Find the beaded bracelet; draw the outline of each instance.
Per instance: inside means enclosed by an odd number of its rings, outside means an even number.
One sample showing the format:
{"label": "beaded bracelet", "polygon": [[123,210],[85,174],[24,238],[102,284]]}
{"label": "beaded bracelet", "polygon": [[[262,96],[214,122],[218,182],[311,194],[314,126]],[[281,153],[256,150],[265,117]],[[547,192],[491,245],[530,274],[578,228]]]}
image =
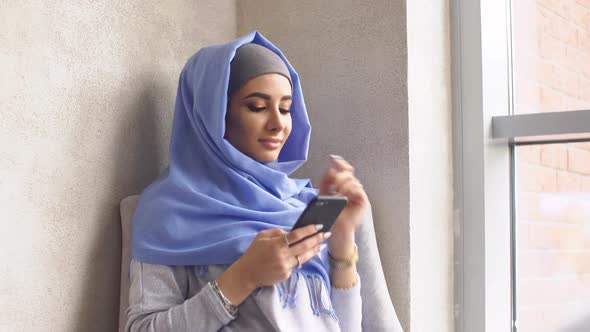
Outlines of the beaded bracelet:
{"label": "beaded bracelet", "polygon": [[238,307],[230,302],[224,295],[221,291],[218,284],[217,280],[214,280],[210,282],[213,289],[216,294],[223,304],[224,307],[229,314],[234,318],[237,316],[238,311]]}

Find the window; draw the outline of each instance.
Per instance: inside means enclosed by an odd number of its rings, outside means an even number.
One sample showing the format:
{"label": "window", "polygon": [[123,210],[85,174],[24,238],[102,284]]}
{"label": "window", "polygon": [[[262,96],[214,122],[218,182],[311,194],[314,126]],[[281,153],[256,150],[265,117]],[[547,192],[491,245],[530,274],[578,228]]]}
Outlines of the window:
{"label": "window", "polygon": [[590,14],[590,3],[579,1],[520,0],[511,2],[507,0],[452,0],[451,5],[451,23],[453,71],[454,153],[456,230],[455,253],[455,323],[457,331],[576,331],[590,327],[590,112],[582,109],[590,108]]}
{"label": "window", "polygon": [[518,331],[581,331],[582,325],[590,330],[590,142],[578,143],[519,145],[515,147],[515,195],[516,201],[515,212],[515,250],[513,256],[515,263],[515,282],[516,318]]}
{"label": "window", "polygon": [[[586,116],[587,112],[570,112],[590,108],[590,1],[512,0],[512,66],[514,93],[513,114],[545,113],[526,120],[530,126],[538,126],[535,130],[517,137],[510,137],[513,146],[514,180],[513,246],[512,259],[514,263],[513,280],[513,318],[518,331],[528,332],[581,331],[583,326],[590,331],[590,117]],[[515,125],[515,117],[506,117]]]}

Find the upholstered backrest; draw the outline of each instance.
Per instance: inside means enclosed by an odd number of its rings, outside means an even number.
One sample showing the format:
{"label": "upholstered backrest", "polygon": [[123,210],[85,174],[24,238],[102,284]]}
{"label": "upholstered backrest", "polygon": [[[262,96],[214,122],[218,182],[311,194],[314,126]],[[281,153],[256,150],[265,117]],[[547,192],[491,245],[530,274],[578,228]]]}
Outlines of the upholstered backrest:
{"label": "upholstered backrest", "polygon": [[122,232],[122,250],[121,271],[120,294],[119,323],[119,331],[123,332],[126,324],[126,309],[128,305],[129,275],[130,253],[131,225],[132,218],[136,208],[139,197],[139,195],[136,195],[127,197],[121,201],[120,207]]}

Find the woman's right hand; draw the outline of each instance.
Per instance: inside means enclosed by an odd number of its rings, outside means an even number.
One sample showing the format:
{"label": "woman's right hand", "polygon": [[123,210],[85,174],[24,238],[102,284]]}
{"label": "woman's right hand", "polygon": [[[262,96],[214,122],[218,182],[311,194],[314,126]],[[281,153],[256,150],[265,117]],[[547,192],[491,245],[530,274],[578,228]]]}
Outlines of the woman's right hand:
{"label": "woman's right hand", "polygon": [[[262,286],[270,286],[289,278],[293,268],[298,266],[299,262],[303,265],[319,253],[321,242],[329,237],[330,233],[320,232],[314,235],[309,236],[321,230],[315,225],[309,225],[289,232],[276,228],[259,232],[244,254],[218,278],[219,287],[224,294],[233,304],[238,305],[255,289]],[[302,238],[307,238],[300,242]]]}
{"label": "woman's right hand", "polygon": [[327,238],[326,233],[320,232],[298,243],[298,241],[319,231],[321,226],[309,225],[286,233],[283,229],[270,229],[259,232],[256,237],[242,257],[239,260],[248,268],[245,272],[249,279],[256,287],[265,286],[270,286],[289,278],[293,268],[298,266],[300,261],[302,265],[314,257],[320,250],[320,245],[323,240]]}

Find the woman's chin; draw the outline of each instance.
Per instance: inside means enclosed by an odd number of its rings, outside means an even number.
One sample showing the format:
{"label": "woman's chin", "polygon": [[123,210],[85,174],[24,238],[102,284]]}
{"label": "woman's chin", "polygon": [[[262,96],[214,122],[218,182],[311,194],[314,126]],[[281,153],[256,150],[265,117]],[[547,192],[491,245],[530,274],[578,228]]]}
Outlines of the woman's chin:
{"label": "woman's chin", "polygon": [[265,154],[260,154],[255,157],[254,159],[261,163],[265,163],[264,164],[273,162],[277,160],[278,158],[279,153],[263,153]]}

